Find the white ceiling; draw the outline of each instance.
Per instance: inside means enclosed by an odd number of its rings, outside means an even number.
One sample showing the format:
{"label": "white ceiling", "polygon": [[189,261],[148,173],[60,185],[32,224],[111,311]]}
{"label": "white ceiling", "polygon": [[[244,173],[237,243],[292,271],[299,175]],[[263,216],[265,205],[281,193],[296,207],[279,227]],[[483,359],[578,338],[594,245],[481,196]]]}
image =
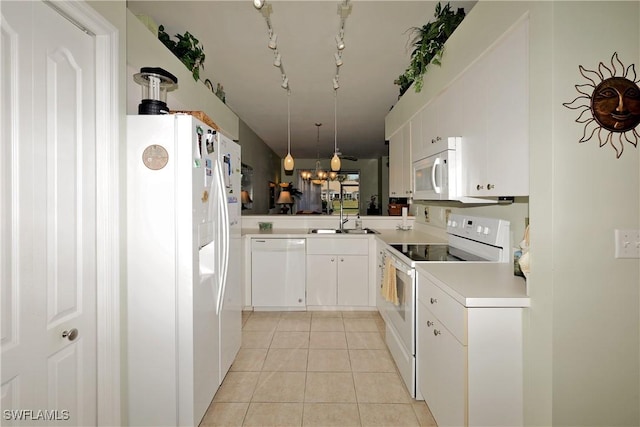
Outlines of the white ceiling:
{"label": "white ceiling", "polygon": [[[268,47],[267,23],[261,13],[254,8],[251,0],[227,1],[128,1],[128,7],[133,13],[149,15],[171,35],[188,31],[200,40],[204,47],[206,58],[201,77],[223,85],[227,104],[257,135],[279,155],[285,157],[287,150],[287,92],[280,86],[282,82],[280,71],[273,65],[274,53]],[[433,19],[436,1],[367,1],[351,0],[352,10],[345,23],[345,48],[339,74],[337,136],[338,147],[344,155],[362,158],[374,158],[388,154],[388,147],[384,143],[384,118],[398,99],[398,87],[392,82],[408,67],[411,50],[409,43],[411,37],[410,28],[421,26]],[[335,37],[339,29],[338,0],[305,1],[272,1],[271,21],[274,32],[278,34],[278,47],[291,89],[291,152],[294,158],[315,158],[317,151],[317,129],[314,123],[321,122],[319,152],[320,158],[332,156],[334,141],[334,93],[332,82],[336,69],[334,55],[336,51]],[[467,14],[475,1],[451,1],[452,8],[463,7]]]}

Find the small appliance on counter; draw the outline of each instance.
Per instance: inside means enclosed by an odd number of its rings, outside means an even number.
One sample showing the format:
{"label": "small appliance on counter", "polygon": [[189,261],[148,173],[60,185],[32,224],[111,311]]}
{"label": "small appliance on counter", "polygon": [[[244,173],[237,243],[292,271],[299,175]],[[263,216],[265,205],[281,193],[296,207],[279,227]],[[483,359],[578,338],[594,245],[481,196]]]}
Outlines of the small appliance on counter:
{"label": "small appliance on counter", "polygon": [[409,206],[407,198],[391,198],[389,203],[387,212],[389,216],[402,216],[402,208],[408,208]]}
{"label": "small appliance on counter", "polygon": [[162,68],[144,67],[139,72],[133,76],[135,82],[141,85],[142,89],[142,100],[138,108],[138,114],[143,115],[148,115],[169,114],[169,109],[166,103],[167,97],[167,93],[177,88],[178,79],[173,75]]}

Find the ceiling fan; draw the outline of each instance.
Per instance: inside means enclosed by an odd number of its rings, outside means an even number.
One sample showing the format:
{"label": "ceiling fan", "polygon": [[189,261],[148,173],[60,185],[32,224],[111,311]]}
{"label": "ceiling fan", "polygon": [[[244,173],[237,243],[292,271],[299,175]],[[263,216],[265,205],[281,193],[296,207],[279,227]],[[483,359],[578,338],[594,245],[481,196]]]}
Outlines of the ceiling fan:
{"label": "ceiling fan", "polygon": [[[337,148],[336,153],[341,159],[353,161],[358,161],[358,158],[354,156],[347,155],[343,155],[340,149],[341,148]],[[333,155],[333,153],[331,153],[331,155],[327,158],[331,159]]]}

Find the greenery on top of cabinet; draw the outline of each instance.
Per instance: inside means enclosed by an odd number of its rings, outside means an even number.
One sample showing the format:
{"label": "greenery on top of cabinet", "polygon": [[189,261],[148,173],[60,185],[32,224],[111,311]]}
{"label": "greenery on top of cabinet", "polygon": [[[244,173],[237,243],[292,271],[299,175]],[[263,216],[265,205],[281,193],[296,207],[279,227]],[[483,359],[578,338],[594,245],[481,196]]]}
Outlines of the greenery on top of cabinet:
{"label": "greenery on top of cabinet", "polygon": [[198,81],[199,77],[200,67],[204,68],[205,53],[202,45],[197,38],[187,31],[184,35],[176,34],[178,41],[171,40],[170,36],[164,30],[164,26],[160,25],[158,29],[158,38],[175,56],[179,58],[184,65],[190,70],[195,81]]}
{"label": "greenery on top of cabinet", "polygon": [[427,70],[427,66],[432,62],[437,65],[441,64],[441,60],[444,49],[444,45],[446,41],[465,17],[465,13],[463,8],[458,8],[456,12],[453,12],[448,2],[443,8],[440,2],[436,6],[434,15],[435,21],[429,22],[421,27],[414,27],[411,29],[414,36],[410,43],[414,48],[411,57],[410,64],[406,71],[393,82],[400,87],[400,95],[404,94],[409,87],[414,83],[415,92],[420,92],[423,85],[423,76]]}

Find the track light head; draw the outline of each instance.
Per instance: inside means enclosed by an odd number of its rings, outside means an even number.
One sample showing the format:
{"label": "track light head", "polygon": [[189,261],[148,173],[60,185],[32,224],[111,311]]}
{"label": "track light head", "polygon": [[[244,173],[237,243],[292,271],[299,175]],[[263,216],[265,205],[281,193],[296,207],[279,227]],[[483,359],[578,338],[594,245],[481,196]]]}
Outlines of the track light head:
{"label": "track light head", "polygon": [[277,47],[277,34],[271,32],[268,44],[268,47],[273,50],[275,50]]}
{"label": "track light head", "polygon": [[281,85],[282,88],[285,89],[289,89],[288,79],[284,74],[283,76],[283,81]]}
{"label": "track light head", "polygon": [[344,64],[343,63],[343,62],[340,54],[336,52],[334,55],[335,59],[336,66],[339,67]]}
{"label": "track light head", "polygon": [[336,35],[335,37],[337,49],[339,50],[343,50],[345,47],[344,41],[342,36],[340,35]]}
{"label": "track light head", "polygon": [[265,0],[253,0],[253,5],[256,9],[260,10],[264,5],[265,4]]}
{"label": "track light head", "polygon": [[338,76],[337,76],[333,78],[333,89],[336,90],[340,87],[339,85]]}
{"label": "track light head", "polygon": [[281,65],[281,55],[280,53],[276,53],[275,58],[273,64],[276,67],[280,67]]}

